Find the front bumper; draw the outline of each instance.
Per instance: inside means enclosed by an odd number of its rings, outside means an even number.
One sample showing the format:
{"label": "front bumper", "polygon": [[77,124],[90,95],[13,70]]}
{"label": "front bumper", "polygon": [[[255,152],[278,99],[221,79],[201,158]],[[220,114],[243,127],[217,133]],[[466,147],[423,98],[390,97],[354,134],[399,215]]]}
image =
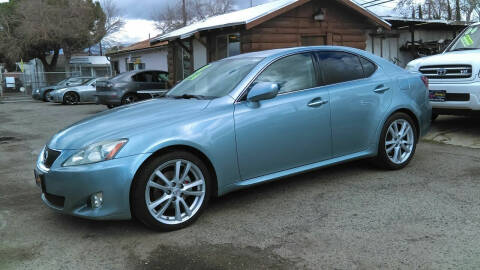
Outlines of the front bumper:
{"label": "front bumper", "polygon": [[121,96],[115,91],[101,91],[97,92],[96,91],[95,97],[96,95],[96,102],[97,104],[110,105],[121,105]]}
{"label": "front bumper", "polygon": [[36,100],[42,100],[43,98],[40,92],[36,92],[36,91],[32,94],[32,98]]}
{"label": "front bumper", "polygon": [[[35,174],[42,175],[43,186],[42,189],[42,199],[44,203],[55,211],[84,218],[102,220],[112,220],[131,219],[130,204],[130,191],[131,183],[137,170],[150,154],[142,154],[86,165],[67,167],[62,167],[61,164],[76,151],[74,150],[64,150],[60,155],[49,170],[37,163]],[[90,196],[98,192],[103,192],[103,205],[99,208],[93,208],[90,204]]]}
{"label": "front bumper", "polygon": [[469,94],[470,97],[468,101],[453,101],[437,102],[431,101],[431,104],[434,111],[461,110],[467,110],[480,111],[480,82],[464,83],[435,83],[431,82],[429,85],[429,90],[446,90],[447,94]]}
{"label": "front bumper", "polygon": [[62,94],[58,93],[50,93],[48,96],[49,101],[52,102],[59,103],[63,103],[63,92]]}

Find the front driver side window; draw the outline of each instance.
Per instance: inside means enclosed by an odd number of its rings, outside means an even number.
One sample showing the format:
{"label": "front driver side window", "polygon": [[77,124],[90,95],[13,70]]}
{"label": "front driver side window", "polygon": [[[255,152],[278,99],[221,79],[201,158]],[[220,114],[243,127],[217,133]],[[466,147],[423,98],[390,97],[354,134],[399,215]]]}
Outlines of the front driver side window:
{"label": "front driver side window", "polygon": [[278,83],[280,87],[279,93],[283,93],[300,90],[312,88],[316,86],[316,74],[311,54],[306,53],[304,54],[298,54],[281,58],[266,68],[256,79],[254,83],[263,82],[267,82]]}

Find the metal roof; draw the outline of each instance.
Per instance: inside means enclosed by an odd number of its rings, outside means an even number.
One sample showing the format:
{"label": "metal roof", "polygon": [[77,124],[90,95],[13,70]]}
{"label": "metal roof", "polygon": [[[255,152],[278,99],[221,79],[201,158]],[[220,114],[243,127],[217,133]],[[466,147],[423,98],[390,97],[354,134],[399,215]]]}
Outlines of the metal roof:
{"label": "metal roof", "polygon": [[[152,39],[152,42],[178,39],[184,39],[190,37],[196,33],[201,31],[239,25],[246,25],[277,11],[281,11],[284,9],[293,8],[309,2],[311,0],[278,0],[253,7],[220,15],[208,18],[204,20],[187,26],[173,31],[159,37]],[[391,25],[386,21],[381,18],[367,9],[350,0],[334,0],[351,8],[375,21],[385,27],[390,28]]]}

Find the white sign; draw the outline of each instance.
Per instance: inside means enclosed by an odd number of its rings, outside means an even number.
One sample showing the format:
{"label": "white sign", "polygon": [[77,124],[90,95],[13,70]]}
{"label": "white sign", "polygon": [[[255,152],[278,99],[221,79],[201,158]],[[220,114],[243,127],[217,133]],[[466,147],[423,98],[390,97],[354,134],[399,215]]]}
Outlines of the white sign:
{"label": "white sign", "polygon": [[15,77],[6,77],[5,79],[6,83],[6,87],[9,88],[15,88]]}

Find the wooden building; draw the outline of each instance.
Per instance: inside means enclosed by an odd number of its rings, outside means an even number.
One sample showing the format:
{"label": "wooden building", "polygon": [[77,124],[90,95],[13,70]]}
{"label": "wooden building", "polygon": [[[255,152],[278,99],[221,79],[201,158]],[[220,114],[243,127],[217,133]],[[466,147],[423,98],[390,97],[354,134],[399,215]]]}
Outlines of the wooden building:
{"label": "wooden building", "polygon": [[279,48],[302,46],[325,45],[340,45],[366,49],[368,34],[374,31],[390,30],[391,24],[353,2],[349,0],[280,0],[242,10],[209,18],[203,21],[176,30],[152,40],[152,44],[159,42],[169,41],[168,52],[168,66],[171,86],[190,75],[193,71],[210,62],[242,53]]}

